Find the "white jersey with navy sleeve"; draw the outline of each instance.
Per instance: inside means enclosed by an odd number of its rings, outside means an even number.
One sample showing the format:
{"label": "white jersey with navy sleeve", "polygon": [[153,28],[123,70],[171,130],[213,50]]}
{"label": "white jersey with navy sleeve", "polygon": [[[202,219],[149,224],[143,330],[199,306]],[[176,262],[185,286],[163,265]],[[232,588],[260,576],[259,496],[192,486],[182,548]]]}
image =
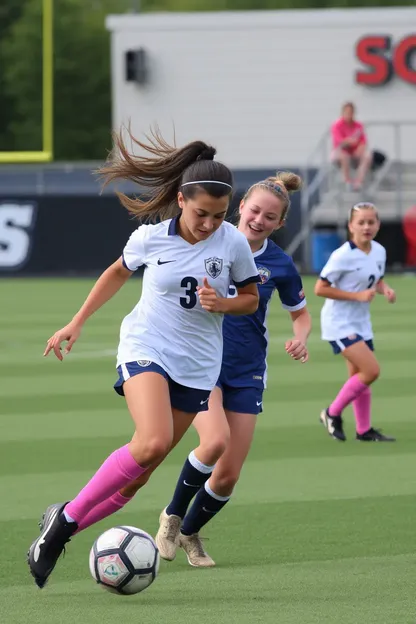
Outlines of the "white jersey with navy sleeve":
{"label": "white jersey with navy sleeve", "polygon": [[[320,277],[338,289],[350,292],[356,292],[363,291],[376,285],[379,280],[384,276],[386,261],[386,249],[376,241],[372,241],[370,253],[366,253],[358,248],[354,243],[348,241],[332,253],[327,263],[321,271]],[[361,335],[364,340],[369,340],[373,338],[373,334],[370,313],[370,304],[365,302],[326,299],[321,312],[321,331],[323,340],[331,341],[346,338],[356,334]]]}
{"label": "white jersey with navy sleeve", "polygon": [[261,280],[258,286],[260,300],[258,309],[254,314],[238,316],[225,315],[223,326],[224,350],[222,367],[219,381],[232,387],[254,387],[262,389],[266,386],[266,379],[268,339],[268,334],[266,322],[270,300],[275,290],[277,290],[283,309],[290,311],[297,311],[307,305],[300,276],[291,258],[271,240],[266,240],[261,249],[253,254],[254,258]]}
{"label": "white jersey with navy sleeve", "polygon": [[200,305],[197,289],[206,277],[219,296],[226,298],[231,280],[240,287],[260,280],[247,239],[226,221],[207,239],[192,245],[177,234],[178,217],[153,225],[141,225],[131,236],[123,252],[123,263],[131,272],[144,265],[144,272],[141,298],[131,313],[124,318],[121,326],[117,362],[117,366],[137,360],[151,361],[161,366],[174,381],[187,387],[210,390],[214,387],[219,375],[223,348],[222,329],[223,315],[206,312]]}

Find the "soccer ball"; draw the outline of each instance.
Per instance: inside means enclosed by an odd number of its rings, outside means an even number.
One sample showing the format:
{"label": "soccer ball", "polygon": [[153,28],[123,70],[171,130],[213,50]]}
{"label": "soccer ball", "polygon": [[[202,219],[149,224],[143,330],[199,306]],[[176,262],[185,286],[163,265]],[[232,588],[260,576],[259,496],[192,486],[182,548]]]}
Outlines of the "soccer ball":
{"label": "soccer ball", "polygon": [[154,580],[158,573],[160,560],[158,549],[152,537],[141,529],[129,526],[117,526],[106,531],[95,541],[90,551],[89,564],[91,574],[95,581],[108,591],[125,595],[137,594],[147,588]]}

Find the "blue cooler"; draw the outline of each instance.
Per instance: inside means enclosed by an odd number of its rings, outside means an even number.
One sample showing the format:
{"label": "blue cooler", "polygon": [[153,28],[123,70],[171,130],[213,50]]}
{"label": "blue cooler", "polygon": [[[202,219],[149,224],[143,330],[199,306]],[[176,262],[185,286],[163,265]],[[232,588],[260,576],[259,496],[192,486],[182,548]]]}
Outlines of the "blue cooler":
{"label": "blue cooler", "polygon": [[334,230],[315,230],[312,234],[311,238],[312,266],[313,272],[319,274],[322,269],[328,260],[332,252],[340,246],[342,242],[340,237]]}

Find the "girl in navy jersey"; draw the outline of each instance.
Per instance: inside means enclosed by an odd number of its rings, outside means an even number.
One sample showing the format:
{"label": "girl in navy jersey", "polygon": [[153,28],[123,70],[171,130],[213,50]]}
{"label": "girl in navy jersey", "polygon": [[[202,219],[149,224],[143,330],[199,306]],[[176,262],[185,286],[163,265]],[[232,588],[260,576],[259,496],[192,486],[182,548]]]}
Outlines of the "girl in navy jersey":
{"label": "girl in navy jersey", "polygon": [[[311,329],[311,319],[307,309],[301,280],[292,259],[267,237],[284,224],[290,205],[290,193],[299,189],[301,181],[297,175],[286,172],[259,182],[250,187],[240,205],[240,218],[238,229],[248,240],[261,280],[259,287],[260,302],[257,311],[251,315],[225,316],[223,326],[224,349],[222,367],[218,382],[210,397],[209,410],[198,414],[194,421],[200,440],[199,446],[190,453],[181,471],[172,500],[160,516],[160,526],[156,539],[161,556],[168,560],[174,560],[178,545],[183,548],[191,565],[197,567],[210,567],[216,564],[203,547],[198,531],[228,503],[251,445],[258,414],[262,411],[263,394],[266,384],[266,361],[268,342],[266,319],[268,307],[274,291],[278,292],[283,308],[289,312],[293,326],[293,337],[286,341],[285,348],[287,354],[295,360],[306,362],[308,358],[306,343]],[[121,492],[126,496],[132,496],[149,477],[150,471]],[[230,297],[236,296],[235,287],[231,287]],[[188,512],[188,506],[195,495],[195,500]]]}
{"label": "girl in navy jersey", "polygon": [[329,342],[335,354],[341,353],[346,360],[349,378],[329,407],[321,412],[320,421],[326,428],[330,436],[341,441],[347,440],[343,428],[342,412],[352,402],[356,423],[356,439],[362,441],[391,442],[396,440],[371,426],[371,385],[378,379],[380,368],[374,353],[373,334],[370,312],[370,303],[377,293],[384,295],[389,303],[394,303],[396,299],[395,293],[383,279],[386,265],[386,249],[373,239],[377,235],[380,225],[378,214],[375,205],[368,203],[358,203],[352,207],[349,216],[349,228],[350,240],[332,253],[315,286],[315,294],[326,299],[321,312],[322,339]]}
{"label": "girl in navy jersey", "polygon": [[[121,136],[117,137],[113,157],[101,171],[107,182],[121,178],[133,180],[148,190],[148,201],[119,194],[122,204],[139,219],[166,219],[154,225],[141,225],[131,236],[120,258],[101,275],[81,308],[67,326],[57,332],[48,340],[45,355],[52,351],[62,361],[61,344],[67,340],[65,351],[69,352],[78,338],[87,319],[115,295],[136,269],[144,267],[142,297],[134,309],[124,320],[121,327],[117,363],[119,378],[115,386],[118,393],[124,395],[136,429],[131,442],[111,454],[89,482],[70,503],[50,505],[45,512],[40,536],[31,544],[28,557],[30,570],[38,587],[44,586],[67,542],[74,533],[122,506],[127,501],[118,491],[161,461],[187,430],[197,413],[207,408],[209,396],[220,374],[222,347],[222,320],[224,314],[252,314],[258,307],[258,271],[245,236],[224,220],[232,191],[232,177],[228,168],[213,160],[216,150],[201,141],[195,141],[182,148],[172,148],[156,133],[148,145],[131,138],[147,155],[134,156],[128,152]],[[235,282],[238,296],[233,300],[227,297],[230,281]]]}

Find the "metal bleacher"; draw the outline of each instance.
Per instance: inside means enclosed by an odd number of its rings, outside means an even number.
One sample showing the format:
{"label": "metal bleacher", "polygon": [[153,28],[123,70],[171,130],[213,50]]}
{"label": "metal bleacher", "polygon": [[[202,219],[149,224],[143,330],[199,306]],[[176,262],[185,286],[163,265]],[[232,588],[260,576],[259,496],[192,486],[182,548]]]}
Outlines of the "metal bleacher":
{"label": "metal bleacher", "polygon": [[[307,268],[310,263],[310,235],[313,230],[328,227],[344,232],[348,211],[356,201],[370,201],[376,205],[382,222],[400,222],[407,210],[416,204],[416,152],[413,160],[404,160],[403,155],[403,136],[409,144],[411,131],[415,137],[416,121],[401,122],[370,122],[365,124],[366,128],[386,126],[392,131],[392,153],[387,151],[387,160],[381,168],[368,176],[365,188],[358,193],[346,191],[338,168],[330,162],[330,129],[326,130],[319,143],[306,164],[304,180],[308,180],[302,193],[301,228],[286,250],[291,256],[300,248],[302,249],[303,267]],[[307,172],[311,170],[315,172],[307,179]]]}

